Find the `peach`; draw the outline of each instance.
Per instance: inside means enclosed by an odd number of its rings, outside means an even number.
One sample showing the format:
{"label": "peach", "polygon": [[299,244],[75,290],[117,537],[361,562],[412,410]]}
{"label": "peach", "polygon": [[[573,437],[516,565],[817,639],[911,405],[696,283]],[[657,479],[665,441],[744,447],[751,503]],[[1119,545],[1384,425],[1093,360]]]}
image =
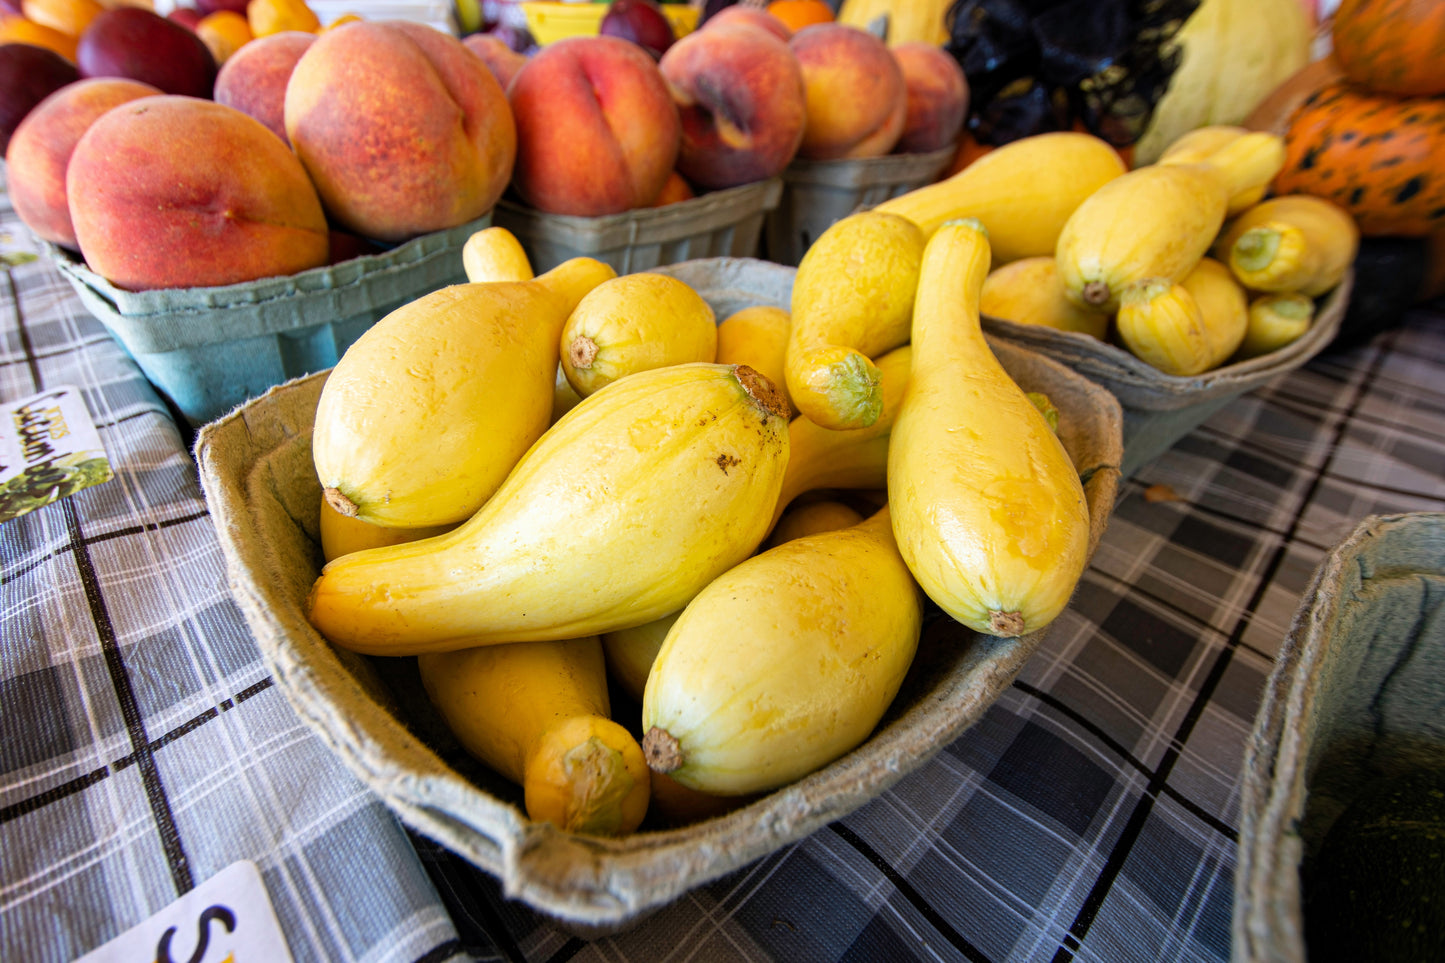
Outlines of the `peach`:
{"label": "peach", "polygon": [[966,77],[957,60],[940,46],[922,41],[898,43],[890,48],[903,73],[907,100],[906,117],[902,133],[893,150],[897,153],[929,153],[957,143],[968,111],[970,92]]}
{"label": "peach", "polygon": [[297,62],[316,39],[316,35],[300,31],[284,31],[250,41],[235,52],[220,68],[214,87],[214,99],[219,103],[236,108],[260,121],[289,144],[285,128],[284,113],[286,86]]}
{"label": "peach", "polygon": [[6,154],[10,193],[16,215],[41,239],[78,251],[66,193],[66,172],[76,144],[94,121],[114,107],[144,97],[163,93],[151,85],[122,78],[88,78],[67,85],[42,101],[18,126]]}
{"label": "peach", "polygon": [[676,167],[690,182],[706,190],[722,189],[767,179],[781,173],[795,157],[803,138],[807,115],[804,77],[798,61],[786,43],[766,31],[747,25],[717,23],[715,17],[706,27],[680,38],[662,59],[659,66],[670,87],[682,121],[682,144]]}
{"label": "peach", "polygon": [[79,37],[75,60],[83,77],[122,77],[150,84],[167,93],[207,99],[211,98],[218,67],[212,52],[195,32],[176,22],[142,7],[124,6],[103,10]]}
{"label": "peach", "polygon": [[789,44],[800,64],[806,88],[807,121],[798,157],[810,160],[830,160],[875,157],[890,153],[903,132],[907,113],[907,92],[902,69],[884,41],[865,30],[838,22],[812,25],[796,32]]}
{"label": "peach", "polygon": [[462,43],[480,57],[497,79],[504,90],[509,87],[512,79],[526,62],[527,57],[514,49],[501,37],[491,33],[473,33],[462,38]]}
{"label": "peach", "polygon": [[759,27],[771,33],[786,43],[792,36],[792,29],[780,19],[763,9],[735,5],[722,8],[702,23],[698,29],[728,24],[737,25],[749,25]]}
{"label": "peach", "polygon": [[658,196],[653,200],[650,206],[655,207],[660,207],[694,198],[696,195],[691,186],[681,174],[674,170],[669,176]]}
{"label": "peach", "polygon": [[511,179],[517,146],[516,127],[503,90],[486,65],[453,36],[423,24],[399,21],[358,21],[321,33],[294,66],[284,97],[285,132],[337,226],[378,241],[396,241],[461,225],[489,212]]}
{"label": "peach", "polygon": [[75,146],[67,172],[66,191],[80,251],[91,270],[128,289],[216,286],[293,273],[326,264],[329,251],[328,225],[317,194],[296,156],[257,120],[233,108],[192,97],[162,94],[116,106],[94,121]]}
{"label": "peach", "polygon": [[545,213],[580,216],[602,216],[645,207],[658,195],[677,161],[681,132],[679,117],[657,62],[639,45],[613,36],[572,36],[544,46],[528,60],[513,80],[508,92],[518,130],[518,155],[513,187],[525,203]]}

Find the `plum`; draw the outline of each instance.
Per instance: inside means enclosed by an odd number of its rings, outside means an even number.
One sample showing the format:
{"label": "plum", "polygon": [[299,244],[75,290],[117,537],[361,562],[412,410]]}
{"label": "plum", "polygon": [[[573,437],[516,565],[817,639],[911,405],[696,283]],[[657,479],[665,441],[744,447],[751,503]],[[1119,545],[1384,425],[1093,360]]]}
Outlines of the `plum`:
{"label": "plum", "polygon": [[145,8],[124,6],[108,9],[98,15],[81,35],[77,49],[77,65],[83,77],[122,77],[150,84],[166,93],[211,99],[218,66],[209,48],[196,34],[182,25]]}
{"label": "plum", "polygon": [[77,67],[54,51],[34,45],[21,43],[0,44],[0,155],[7,150],[11,136],[25,116],[44,98],[64,86],[79,79]]}

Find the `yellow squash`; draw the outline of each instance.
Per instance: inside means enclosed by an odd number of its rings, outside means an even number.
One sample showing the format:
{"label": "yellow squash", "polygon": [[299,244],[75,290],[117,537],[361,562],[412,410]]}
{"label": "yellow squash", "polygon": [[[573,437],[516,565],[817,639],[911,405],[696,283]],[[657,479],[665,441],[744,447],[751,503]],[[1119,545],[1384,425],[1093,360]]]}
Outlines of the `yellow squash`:
{"label": "yellow squash", "polygon": [[1149,279],[1125,289],[1124,301],[1116,318],[1116,330],[1129,351],[1165,373],[1177,376],[1191,376],[1215,369],[1228,360],[1242,344],[1248,327],[1248,295],[1224,264],[1206,256],[1178,284],[1162,279]]}
{"label": "yellow squash", "polygon": [[1255,205],[1227,224],[1213,250],[1226,261],[1241,283],[1253,291],[1278,293],[1297,292],[1315,298],[1337,287],[1353,264],[1361,235],[1353,216],[1330,200],[1307,194],[1291,194],[1270,198]]}
{"label": "yellow squash", "polygon": [[1068,297],[1081,306],[1111,313],[1118,308],[1120,294],[1126,285],[1149,277],[1180,281],[1209,249],[1224,222],[1230,198],[1269,182],[1284,163],[1283,140],[1274,134],[1251,132],[1230,141],[1210,155],[1207,161],[1190,164],[1156,164],[1136,169],[1106,184],[1076,208],[1065,224],[1055,252],[1059,274]]}
{"label": "yellow squash", "polygon": [[910,381],[895,421],[889,447],[887,484],[897,545],[924,591],[950,616],[977,631],[998,636],[1017,636],[1043,628],[1064,609],[1085,567],[1089,541],[1089,516],[1080,479],[1066,451],[1038,408],[1012,380],[990,350],[980,327],[978,301],[990,259],[986,237],[976,222],[948,222],[930,240],[924,257],[912,332],[913,361]]}
{"label": "yellow squash", "polygon": [[853,526],[863,521],[865,516],[856,509],[840,501],[829,499],[819,499],[791,506],[782,515],[765,543],[763,548],[772,548],[804,536]]}
{"label": "yellow squash", "polygon": [[667,634],[681,613],[680,609],[645,624],[603,633],[601,639],[606,662],[613,678],[625,692],[635,700],[641,701],[649,672]]}
{"label": "yellow squash", "polygon": [[745,364],[760,372],[782,390],[792,410],[792,403],[787,391],[785,369],[787,345],[790,336],[791,316],[787,309],[771,305],[753,305],[735,311],[718,325],[716,362],[726,364]]}
{"label": "yellow squash", "polygon": [[462,254],[464,272],[469,282],[512,281],[531,280],[535,275],[529,258],[519,240],[505,228],[493,225],[473,233],[463,245]]}
{"label": "yellow squash", "polygon": [[678,609],[711,579],[752,552],[767,533],[788,457],[787,419],[781,396],[765,379],[746,368],[699,363],[640,371],[583,400],[541,437],[482,508],[459,528],[435,538],[350,554],[325,565],[308,598],[308,617],[320,633],[340,647],[375,655],[404,655],[504,642],[574,638],[642,624]]}
{"label": "yellow squash", "polygon": [[[602,644],[608,667],[623,690],[640,702],[643,696],[647,677],[667,634],[681,613],[680,610],[640,626],[603,633]],[[784,514],[783,523],[776,527],[763,548],[769,548],[804,535],[847,527],[862,521],[862,514],[838,502],[818,501]]]}
{"label": "yellow squash", "polygon": [[1116,331],[1123,344],[1132,354],[1166,374],[1179,377],[1195,375],[1208,370],[1212,353],[1210,341],[1199,305],[1182,283],[1162,278],[1135,281],[1124,288],[1116,318]]}
{"label": "yellow squash", "polygon": [[[1167,148],[1157,162],[1163,164],[1183,164],[1200,162],[1249,131],[1245,127],[1229,125],[1214,125],[1196,129],[1182,136]],[[1228,200],[1226,217],[1232,217],[1259,202],[1267,194],[1268,184],[1259,184],[1248,188]]]}
{"label": "yellow squash", "polygon": [[320,529],[323,557],[326,561],[364,549],[404,543],[443,534],[457,526],[449,525],[420,528],[391,528],[373,524],[341,514],[323,497],[320,503]]}
{"label": "yellow squash", "polygon": [[1123,175],[1127,169],[1118,152],[1104,140],[1089,134],[1069,131],[1032,135],[991,150],[952,176],[883,202],[872,209],[904,215],[917,223],[928,237],[946,220],[973,217],[983,223],[989,236],[995,266],[1020,258],[1053,254],[1062,228],[1075,209],[1103,185]]}
{"label": "yellow squash", "polygon": [[1291,292],[1260,295],[1249,303],[1247,332],[1239,351],[1240,358],[1247,359],[1269,353],[1290,344],[1308,331],[1313,322],[1315,307],[1314,301],[1305,295]]}
{"label": "yellow squash", "polygon": [[693,790],[726,795],[766,791],[793,781],[833,761],[865,740],[893,700],[915,654],[922,622],[922,596],[895,546],[886,507],[859,526],[800,538],[754,556],[719,576],[688,604],[666,638],[647,682],[642,709],[643,745],[649,766]]}
{"label": "yellow squash", "polygon": [[621,378],[643,370],[691,362],[715,362],[717,344],[717,323],[711,306],[688,284],[671,276],[641,271],[604,281],[582,298],[561,330],[561,362],[568,381],[582,398]]}
{"label": "yellow squash", "polygon": [[472,515],[495,490],[519,458],[549,425],[561,328],[581,297],[616,271],[594,258],[574,258],[532,281],[451,285],[405,304],[379,321],[347,349],[324,385],[317,407],[312,445],[314,463],[327,500],[342,514],[389,527],[427,527],[459,522]]}
{"label": "yellow squash", "polygon": [[527,816],[576,833],[616,836],[638,828],[649,806],[650,774],[637,741],[626,728],[612,720],[601,644],[595,636],[568,640],[482,647],[418,656],[418,671],[431,701],[465,750],[523,789]]}
{"label": "yellow squash", "polygon": [[798,415],[789,424],[790,456],[774,514],[776,520],[797,496],[807,491],[823,488],[858,489],[880,489],[886,486],[889,436],[908,381],[912,352],[911,345],[903,345],[879,357],[875,363],[879,373],[880,395],[880,415],[873,424],[864,428],[838,430],[821,427],[804,415]]}
{"label": "yellow squash", "polygon": [[1236,352],[1243,340],[1248,326],[1248,295],[1227,266],[1207,255],[1184,277],[1182,284],[1194,298],[1205,326],[1208,343],[1208,368],[1213,369],[1223,364]]}
{"label": "yellow squash", "polygon": [[993,269],[985,279],[981,293],[980,310],[984,315],[1023,324],[1032,324],[1064,331],[1073,331],[1102,340],[1106,335],[1110,318],[1106,313],[1077,305],[1067,297],[1058,275],[1056,259],[1050,254],[1016,260]]}
{"label": "yellow squash", "polygon": [[791,323],[785,363],[788,394],[798,411],[822,427],[832,429],[863,428],[876,422],[882,406],[879,372],[871,359],[907,342],[924,238],[914,222],[895,214],[864,211],[844,217],[827,228],[805,252],[796,269],[791,296]]}

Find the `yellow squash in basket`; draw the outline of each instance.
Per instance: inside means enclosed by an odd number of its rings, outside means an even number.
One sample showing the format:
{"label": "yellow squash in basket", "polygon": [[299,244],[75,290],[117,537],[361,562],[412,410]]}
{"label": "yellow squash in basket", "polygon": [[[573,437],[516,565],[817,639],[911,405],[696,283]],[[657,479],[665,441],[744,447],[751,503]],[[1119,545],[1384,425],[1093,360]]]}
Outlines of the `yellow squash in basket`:
{"label": "yellow squash in basket", "polygon": [[653,272],[636,272],[605,281],[582,298],[561,330],[561,361],[567,380],[580,397],[585,397],[622,378],[642,370],[690,362],[715,362],[717,345],[717,322],[712,308],[690,285],[674,277]]}
{"label": "yellow squash in basket", "polygon": [[875,363],[879,373],[880,415],[869,427],[841,430],[821,427],[804,415],[797,416],[789,424],[790,456],[774,515],[776,520],[796,497],[807,491],[823,488],[858,489],[883,489],[886,485],[888,444],[895,417],[908,382],[912,353],[911,345],[905,344],[879,357]]}
{"label": "yellow squash in basket", "polygon": [[785,363],[788,394],[798,411],[822,427],[832,429],[864,428],[876,422],[883,406],[878,371],[871,359],[907,342],[925,237],[915,223],[900,215],[865,210],[840,219],[827,228],[805,252],[796,270],[791,297],[791,323]]}
{"label": "yellow squash in basket", "polygon": [[572,832],[613,836],[629,833],[641,823],[649,804],[650,774],[638,743],[627,729],[611,719],[605,667],[600,640],[594,636],[568,640],[481,647],[419,656],[420,677],[431,701],[465,750],[522,788],[528,816]]}
{"label": "yellow squash in basket", "polygon": [[791,410],[796,413],[787,390],[785,369],[787,344],[790,336],[791,315],[788,309],[772,305],[763,304],[748,306],[735,311],[718,324],[716,362],[727,364],[746,364],[773,381],[788,399]]}
{"label": "yellow squash in basket", "polygon": [[996,359],[981,331],[978,303],[989,262],[988,240],[977,221],[946,222],[930,240],[923,261],[912,330],[912,374],[890,437],[887,483],[897,545],[924,591],[952,617],[980,633],[1015,637],[1044,627],[1064,609],[1086,565],[1090,533],[1087,503],[1075,466],[1042,413]]}
{"label": "yellow squash in basket", "polygon": [[[643,696],[648,675],[668,632],[681,614],[680,610],[644,625],[602,634],[602,645],[608,668],[623,690],[640,702]],[[774,530],[764,547],[770,548],[801,536],[847,527],[862,521],[861,514],[837,502],[818,501],[805,506],[809,510],[797,509],[784,515],[787,531],[782,524]]]}
{"label": "yellow squash in basket", "polygon": [[922,626],[923,599],[894,542],[887,507],[859,526],[799,538],[748,559],[717,578],[689,603],[666,637],[648,678],[642,707],[643,748],[650,767],[697,791],[726,795],[765,791],[787,784],[833,761],[866,740],[892,701],[912,661]]}
{"label": "yellow squash in basket", "polygon": [[[1248,128],[1232,125],[1208,125],[1185,133],[1168,146],[1158,158],[1158,164],[1190,164],[1203,162],[1225,146],[1250,132]],[[1229,199],[1226,217],[1232,217],[1262,200],[1267,192],[1268,183],[1252,185]]]}
{"label": "yellow squash in basket", "polygon": [[477,283],[495,281],[519,281],[530,280],[535,276],[529,257],[518,239],[506,228],[494,225],[473,233],[463,245],[462,254],[464,272],[469,282]]}
{"label": "yellow squash in basket", "polygon": [[1051,255],[1018,259],[996,268],[984,280],[979,310],[985,315],[1022,324],[1032,324],[1064,331],[1073,331],[1103,340],[1106,336],[1110,319],[1108,314],[1077,305],[1067,297],[1058,274],[1056,259]]}
{"label": "yellow squash in basket", "polygon": [[320,501],[319,524],[323,557],[325,561],[365,549],[405,543],[442,534],[453,529],[456,525],[448,525],[420,528],[393,528],[377,525],[349,516],[342,515],[323,497]]}
{"label": "yellow squash in basket", "polygon": [[1101,138],[1082,132],[1052,132],[1022,138],[988,152],[948,178],[882,202],[872,209],[900,214],[918,223],[926,235],[930,235],[946,220],[970,217],[980,220],[988,232],[995,266],[1024,257],[1053,255],[1061,229],[1076,208],[1103,185],[1125,174],[1127,169],[1119,153]]}
{"label": "yellow squash in basket", "polygon": [[532,281],[454,284],[405,304],[380,320],[348,348],[327,379],[317,406],[312,443],[313,461],[326,498],[340,514],[391,527],[428,527],[459,522],[469,517],[491,496],[521,456],[549,425],[562,326],[584,294],[616,274],[606,263],[581,256],[568,261]]}
{"label": "yellow squash in basket", "polygon": [[1244,340],[1248,326],[1248,296],[1225,265],[1207,256],[1178,283],[1165,278],[1145,279],[1125,287],[1116,321],[1117,335],[1130,352],[1170,376],[1187,377],[1213,370],[1229,359]]}
{"label": "yellow squash in basket", "polygon": [[681,608],[703,585],[751,553],[767,533],[788,457],[787,410],[774,386],[748,368],[696,363],[638,372],[583,400],[541,437],[482,508],[458,529],[435,538],[351,554],[325,565],[307,600],[307,614],[318,632],[341,647],[374,655],[416,654],[503,642],[576,638],[647,622]]}
{"label": "yellow squash in basket", "polygon": [[1224,228],[1212,251],[1227,263],[1241,283],[1253,291],[1278,293],[1297,292],[1313,297],[1321,296],[1340,284],[1357,255],[1360,233],[1356,221],[1347,211],[1326,198],[1303,194],[1290,194],[1269,198],[1246,210]]}
{"label": "yellow squash in basket", "polygon": [[1230,198],[1270,181],[1284,163],[1283,139],[1265,132],[1251,132],[1229,141],[1198,164],[1156,164],[1136,169],[1104,185],[1076,208],[1061,231],[1055,253],[1059,273],[1068,297],[1080,306],[1106,312],[1116,311],[1124,286],[1150,277],[1177,281],[1192,270],[1214,241],[1224,221]]}
{"label": "yellow squash in basket", "polygon": [[1296,292],[1261,294],[1249,303],[1246,335],[1239,349],[1241,359],[1257,357],[1282,348],[1304,335],[1312,325],[1316,306],[1310,297]]}

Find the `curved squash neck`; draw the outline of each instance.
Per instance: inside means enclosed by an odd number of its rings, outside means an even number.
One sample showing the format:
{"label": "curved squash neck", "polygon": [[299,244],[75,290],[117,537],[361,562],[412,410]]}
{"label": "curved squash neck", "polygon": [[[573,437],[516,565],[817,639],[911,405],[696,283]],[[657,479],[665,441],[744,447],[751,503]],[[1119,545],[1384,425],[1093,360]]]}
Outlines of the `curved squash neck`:
{"label": "curved squash neck", "polygon": [[924,253],[913,318],[911,338],[915,366],[933,362],[946,363],[960,352],[971,354],[987,346],[982,333],[979,309],[979,294],[991,263],[991,252],[985,231],[975,221],[946,221],[930,239]]}

